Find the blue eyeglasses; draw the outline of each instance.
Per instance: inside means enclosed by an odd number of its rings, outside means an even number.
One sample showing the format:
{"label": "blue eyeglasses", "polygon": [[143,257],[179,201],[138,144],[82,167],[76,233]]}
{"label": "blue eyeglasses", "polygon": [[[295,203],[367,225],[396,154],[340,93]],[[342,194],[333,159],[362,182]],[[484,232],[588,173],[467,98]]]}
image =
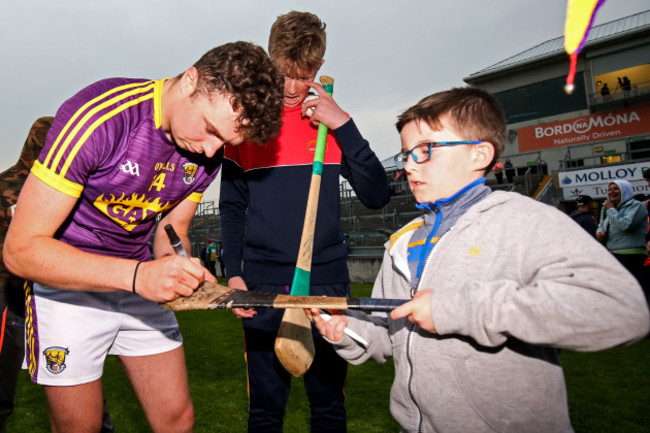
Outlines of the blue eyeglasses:
{"label": "blue eyeglasses", "polygon": [[424,142],[417,145],[409,151],[401,152],[394,156],[394,161],[398,170],[403,170],[409,156],[412,156],[414,162],[418,164],[422,164],[430,160],[432,148],[447,146],[478,144],[482,142],[481,140],[473,140],[471,141],[461,141],[439,142]]}

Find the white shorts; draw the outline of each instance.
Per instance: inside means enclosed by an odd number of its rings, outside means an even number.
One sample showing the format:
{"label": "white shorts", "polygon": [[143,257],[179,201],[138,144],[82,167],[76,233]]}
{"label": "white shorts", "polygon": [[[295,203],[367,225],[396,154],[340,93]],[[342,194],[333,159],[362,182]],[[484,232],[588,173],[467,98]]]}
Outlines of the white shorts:
{"label": "white shorts", "polygon": [[94,292],[61,290],[34,283],[32,289],[27,291],[27,307],[25,324],[27,349],[26,354],[27,366],[33,382],[44,385],[61,386],[79,385],[101,378],[106,355],[143,356],[167,352],[182,346],[182,338],[178,324],[173,313],[164,309],[158,304],[128,292]]}

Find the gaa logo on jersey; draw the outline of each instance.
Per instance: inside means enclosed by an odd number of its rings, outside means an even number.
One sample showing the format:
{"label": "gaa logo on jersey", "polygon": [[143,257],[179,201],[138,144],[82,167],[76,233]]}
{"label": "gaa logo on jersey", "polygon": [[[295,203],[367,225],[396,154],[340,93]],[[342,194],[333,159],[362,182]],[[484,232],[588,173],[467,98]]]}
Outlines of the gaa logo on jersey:
{"label": "gaa logo on jersey", "polygon": [[48,348],[43,351],[46,361],[46,367],[48,371],[54,374],[58,374],[62,372],[66,367],[65,363],[66,357],[69,352],[70,351],[66,348],[58,346],[53,346]]}
{"label": "gaa logo on jersey", "polygon": [[182,165],[183,169],[183,180],[186,185],[190,185],[195,181],[195,177],[198,169],[198,165],[189,162]]}

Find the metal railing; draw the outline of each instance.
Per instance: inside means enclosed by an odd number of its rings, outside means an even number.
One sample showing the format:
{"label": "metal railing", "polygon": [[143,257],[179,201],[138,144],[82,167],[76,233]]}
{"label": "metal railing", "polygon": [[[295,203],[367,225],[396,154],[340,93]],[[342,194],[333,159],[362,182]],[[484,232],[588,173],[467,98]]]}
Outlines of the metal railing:
{"label": "metal railing", "polygon": [[632,84],[630,90],[626,91],[617,85],[614,89],[610,89],[610,93],[606,95],[602,95],[600,91],[591,93],[589,95],[589,99],[590,105],[596,106],[618,101],[623,102],[627,99],[646,96],[650,96],[650,81],[644,81]]}
{"label": "metal railing", "polygon": [[[616,163],[617,164],[627,162],[645,160],[650,149],[632,149],[632,143],[641,139],[648,139],[650,137],[640,136],[627,137],[625,140],[625,150],[621,152],[614,152],[604,153],[597,155],[585,155],[574,157],[573,153],[579,153],[583,148],[592,149],[595,145],[604,146],[610,143],[616,143],[621,142],[621,139],[603,140],[603,141],[580,144],[579,145],[567,146],[564,159],[559,161],[558,166],[558,171],[589,168],[597,167]],[[643,154],[643,158],[638,156]],[[605,161],[609,159],[612,161]]]}

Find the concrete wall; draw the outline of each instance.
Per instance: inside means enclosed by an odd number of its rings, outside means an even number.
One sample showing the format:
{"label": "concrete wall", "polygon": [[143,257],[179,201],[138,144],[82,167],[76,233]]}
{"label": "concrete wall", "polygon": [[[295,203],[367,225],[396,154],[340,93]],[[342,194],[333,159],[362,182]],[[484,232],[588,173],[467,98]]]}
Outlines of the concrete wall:
{"label": "concrete wall", "polygon": [[381,267],[382,257],[377,258],[348,258],[348,265],[351,281],[353,283],[374,283],[377,275]]}

